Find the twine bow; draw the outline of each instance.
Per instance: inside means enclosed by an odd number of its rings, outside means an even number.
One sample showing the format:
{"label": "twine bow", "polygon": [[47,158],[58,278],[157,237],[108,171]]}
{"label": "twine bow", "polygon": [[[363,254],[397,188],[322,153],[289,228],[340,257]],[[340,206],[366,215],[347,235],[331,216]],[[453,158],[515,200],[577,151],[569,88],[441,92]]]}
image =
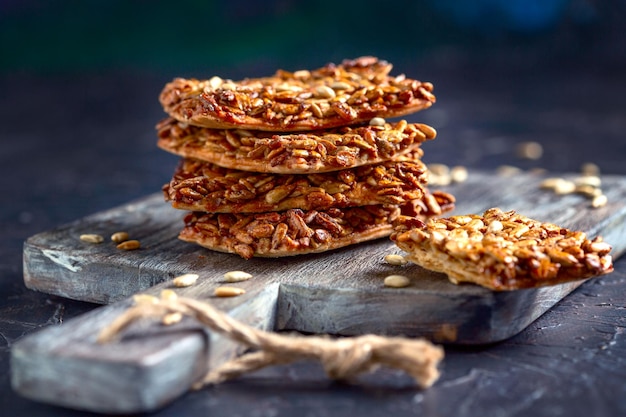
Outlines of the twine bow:
{"label": "twine bow", "polygon": [[256,329],[241,322],[216,309],[209,304],[188,298],[178,297],[170,290],[164,290],[160,298],[146,295],[135,296],[135,304],[100,332],[97,339],[99,343],[109,343],[116,339],[133,322],[146,317],[160,317],[164,324],[171,324],[179,321],[184,316],[189,316],[214,331],[223,334],[231,339],[256,350],[235,358],[208,372],[202,380],[195,384],[193,388],[200,388],[209,384],[216,384],[271,365],[286,364],[305,359],[319,360],[330,379],[349,380],[360,374],[373,371],[381,365],[402,370],[414,378],[417,384],[423,388],[431,386],[439,377],[437,366],[443,358],[443,349],[423,339],[413,339],[372,335],[336,339],[320,336],[305,336],[283,335]]}

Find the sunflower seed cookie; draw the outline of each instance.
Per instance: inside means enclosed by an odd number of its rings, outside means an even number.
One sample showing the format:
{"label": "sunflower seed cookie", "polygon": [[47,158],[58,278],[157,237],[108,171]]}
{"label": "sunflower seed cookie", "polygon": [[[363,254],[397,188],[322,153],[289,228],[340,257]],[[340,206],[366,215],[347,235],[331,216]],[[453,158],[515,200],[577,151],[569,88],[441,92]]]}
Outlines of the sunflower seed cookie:
{"label": "sunflower seed cookie", "polygon": [[174,208],[193,211],[246,213],[276,211],[298,208],[305,210],[324,210],[333,207],[339,208],[379,204],[401,204],[423,198],[426,176],[426,166],[416,157],[408,156],[398,161],[389,161],[381,164],[364,166],[335,172],[307,174],[275,174],[259,173],[223,168],[216,165],[189,158],[182,159],[171,181],[163,187],[166,200],[171,201]]}
{"label": "sunflower seed cookie", "polygon": [[316,173],[334,171],[387,161],[410,152],[421,152],[420,143],[436,138],[436,130],[429,126],[401,121],[393,124],[369,125],[337,128],[325,131],[290,134],[277,134],[259,131],[214,129],[202,128],[178,122],[171,118],[165,120],[158,125],[158,146],[164,150],[180,156],[193,158],[216,164],[223,167],[256,172],[285,174]]}
{"label": "sunflower seed cookie", "polygon": [[497,208],[492,208],[479,215],[463,215],[440,219],[432,219],[425,223],[414,222],[410,227],[400,227],[390,236],[396,245],[408,253],[407,258],[424,268],[447,274],[452,283],[468,282],[477,284],[496,291],[537,287],[584,279],[608,273],[613,270],[612,259],[609,253],[612,247],[598,236],[590,241],[582,231],[572,231],[550,223],[543,223],[510,211],[504,212]]}
{"label": "sunflower seed cookie", "polygon": [[[323,252],[387,236],[392,233],[395,221],[402,216],[403,206],[395,205],[370,205],[361,207],[333,208],[326,210],[310,210],[292,209],[280,212],[252,213],[218,213],[190,212],[184,219],[185,226],[179,235],[180,239],[217,251],[237,254],[246,259],[253,257],[278,257]],[[425,220],[435,215],[432,209],[428,208],[412,218]],[[442,195],[438,200],[447,201],[446,197]],[[449,204],[444,210],[451,209]],[[434,211],[442,212],[441,208]]]}
{"label": "sunflower seed cookie", "polygon": [[253,214],[221,214],[193,212],[184,218],[185,226],[178,236],[181,240],[191,242],[219,252],[235,253],[246,259],[257,257],[279,257],[327,251],[387,236],[391,233],[393,221],[401,210],[396,206],[383,206],[378,205],[343,209],[331,209],[324,211],[291,209],[283,212],[273,212]]}
{"label": "sunflower seed cookie", "polygon": [[429,107],[435,102],[432,84],[407,78],[403,75],[389,76],[392,64],[374,57],[363,57],[352,60],[345,60],[340,65],[330,64],[317,69],[291,72],[279,70],[272,76],[257,78],[249,78],[238,81],[226,80],[216,77],[206,80],[176,78],[165,86],[160,95],[160,102],[166,112],[177,120],[199,126],[214,128],[237,128],[276,131],[292,131],[324,129],[367,122],[374,117],[395,117],[407,115]]}

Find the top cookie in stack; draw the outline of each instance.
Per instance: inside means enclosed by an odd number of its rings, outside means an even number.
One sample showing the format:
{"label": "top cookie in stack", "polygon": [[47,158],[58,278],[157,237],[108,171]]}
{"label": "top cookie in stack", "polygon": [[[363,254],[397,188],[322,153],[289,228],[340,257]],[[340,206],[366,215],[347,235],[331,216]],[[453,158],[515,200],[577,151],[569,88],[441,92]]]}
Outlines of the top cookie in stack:
{"label": "top cookie in stack", "polygon": [[325,251],[389,235],[394,221],[401,214],[426,218],[450,210],[455,202],[453,196],[442,192],[430,192],[426,185],[427,168],[422,161],[421,143],[435,138],[436,132],[431,126],[403,121],[388,123],[384,119],[409,114],[430,107],[435,101],[432,84],[390,75],[391,64],[372,57],[364,57],[310,71],[277,71],[274,76],[233,81],[214,77],[205,81],[179,78],[166,85],[159,99],[169,117],[157,125],[160,148],[183,157],[171,181],[163,187],[165,196],[175,208],[190,210],[179,238],[219,251],[236,253],[245,258],[256,256],[283,256]]}

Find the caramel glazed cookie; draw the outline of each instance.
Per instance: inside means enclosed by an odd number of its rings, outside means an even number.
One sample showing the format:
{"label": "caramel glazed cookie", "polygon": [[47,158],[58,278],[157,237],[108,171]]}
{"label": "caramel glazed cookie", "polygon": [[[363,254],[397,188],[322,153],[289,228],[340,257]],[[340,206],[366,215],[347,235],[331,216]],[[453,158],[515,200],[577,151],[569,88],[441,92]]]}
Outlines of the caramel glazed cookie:
{"label": "caramel glazed cookie", "polygon": [[278,131],[316,130],[365,123],[375,117],[389,118],[403,116],[430,107],[435,101],[432,84],[407,78],[403,75],[389,76],[392,64],[374,57],[362,57],[357,59],[343,61],[340,65],[330,64],[318,69],[292,72],[278,70],[273,76],[232,81],[216,77],[206,80],[176,78],[165,86],[159,97],[161,105],[170,116],[182,122],[210,128],[233,128]]}
{"label": "caramel glazed cookie", "polygon": [[421,144],[436,137],[436,130],[425,124],[409,123],[403,120],[390,124],[379,118],[372,119],[368,125],[347,126],[321,131],[291,133],[269,132],[238,129],[214,129],[198,127],[169,118],[158,124],[158,146],[164,150],[180,156],[193,158],[213,163],[223,167],[258,172],[268,172],[280,174],[315,173],[334,171],[387,161],[409,153],[421,152]]}
{"label": "caramel glazed cookie", "polygon": [[407,255],[407,259],[425,268],[446,274],[453,283],[467,282],[477,284],[496,291],[538,287],[589,278],[613,272],[612,258],[609,254],[612,247],[598,236],[590,240],[582,231],[572,231],[550,223],[543,223],[521,215],[513,211],[504,212],[497,208],[492,208],[479,215],[462,215],[430,220],[425,224],[414,219],[396,230],[390,237]]}
{"label": "caramel glazed cookie", "polygon": [[402,204],[408,201],[422,198],[425,194],[426,166],[416,157],[409,155],[404,158],[375,165],[368,165],[336,172],[305,174],[286,174],[278,175],[229,169],[194,159],[184,158],[180,163],[171,181],[163,187],[166,200],[171,201],[174,208],[194,211],[217,212],[237,212],[254,213],[272,211],[282,211],[294,208],[324,210],[334,207],[339,208],[378,204]]}
{"label": "caramel glazed cookie", "polygon": [[371,205],[341,209],[333,208],[323,211],[294,209],[278,212],[252,213],[217,213],[191,212],[184,218],[185,226],[178,238],[220,252],[235,253],[246,259],[257,257],[280,257],[327,251],[383,237],[389,236],[393,230],[393,223],[399,216],[406,215],[424,220],[452,209],[454,205],[454,198],[446,193],[437,191],[432,194],[428,194],[422,199],[414,200],[402,206],[396,205]]}

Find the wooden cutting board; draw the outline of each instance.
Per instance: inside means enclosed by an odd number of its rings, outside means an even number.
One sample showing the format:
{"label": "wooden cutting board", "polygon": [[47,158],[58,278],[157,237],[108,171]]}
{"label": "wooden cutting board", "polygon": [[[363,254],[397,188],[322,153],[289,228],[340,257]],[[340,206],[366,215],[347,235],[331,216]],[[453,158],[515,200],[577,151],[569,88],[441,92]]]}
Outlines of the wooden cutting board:
{"label": "wooden cutting board", "polygon": [[[130,305],[129,295],[141,292],[155,294],[172,286],[168,280],[187,271],[201,275],[197,285],[175,290],[182,295],[207,301],[244,322],[268,330],[293,330],[340,335],[377,334],[422,337],[444,344],[480,344],[496,342],[515,335],[583,282],[577,282],[544,288],[498,293],[473,285],[452,285],[444,275],[426,271],[414,265],[392,266],[382,261],[385,254],[402,252],[387,238],[323,254],[277,259],[242,259],[235,255],[215,253],[175,239],[182,226],[182,213],[167,205],[160,194],[155,195],[97,214],[27,239],[24,249],[24,278],[28,288],[70,298],[104,304],[113,303],[56,327],[50,327],[21,340],[12,347],[12,383],[15,390],[31,399],[79,409],[109,413],[134,413],[154,410],[183,394],[201,374],[237,354],[237,345],[187,323],[164,330],[154,325],[135,329],[133,336],[111,346],[94,343],[98,332]],[[613,257],[619,256],[626,247],[626,177],[603,176],[602,187],[610,202],[603,208],[591,208],[589,200],[577,194],[560,195],[538,188],[543,176],[525,173],[508,178],[489,173],[472,172],[467,182],[446,188],[458,198],[455,214],[479,213],[490,207],[516,210],[521,214],[603,237],[614,246]],[[112,242],[89,244],[78,239],[82,233],[96,233],[107,237],[123,229],[143,244],[138,251],[119,251]],[[236,285],[248,291],[236,298],[214,298],[213,289],[223,284],[223,273],[240,269],[253,274],[253,279]],[[384,276],[399,273],[411,277],[410,287],[395,289],[383,287]]]}

